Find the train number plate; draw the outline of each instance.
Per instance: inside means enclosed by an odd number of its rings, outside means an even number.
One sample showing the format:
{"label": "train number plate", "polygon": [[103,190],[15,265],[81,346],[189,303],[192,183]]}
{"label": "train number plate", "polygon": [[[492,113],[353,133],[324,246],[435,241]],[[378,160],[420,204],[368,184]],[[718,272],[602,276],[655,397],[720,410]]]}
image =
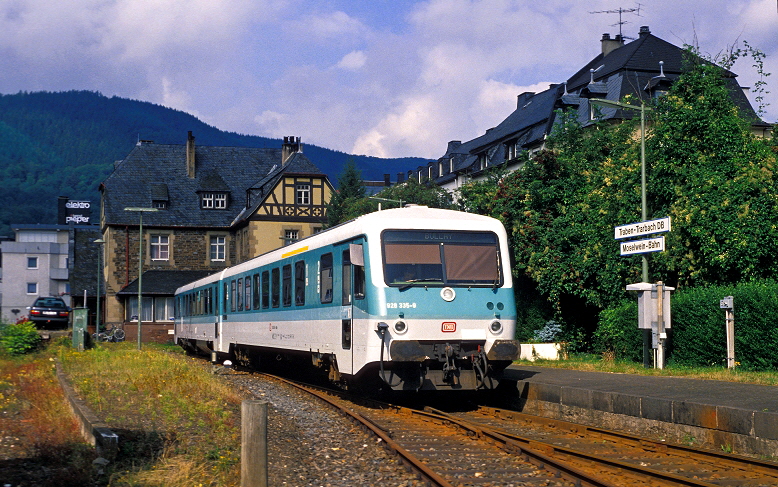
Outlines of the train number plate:
{"label": "train number plate", "polygon": [[442,325],[442,329],[441,327],[442,332],[455,332],[456,330],[456,323],[454,322],[443,322]]}

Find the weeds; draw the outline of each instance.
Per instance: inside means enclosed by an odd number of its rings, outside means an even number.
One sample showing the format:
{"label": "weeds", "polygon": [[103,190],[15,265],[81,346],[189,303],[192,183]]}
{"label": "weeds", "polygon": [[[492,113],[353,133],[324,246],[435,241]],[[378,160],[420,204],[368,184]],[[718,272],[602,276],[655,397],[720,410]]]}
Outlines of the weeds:
{"label": "weeds", "polygon": [[230,388],[215,379],[199,362],[182,354],[179,348],[148,345],[140,352],[130,343],[116,343],[102,343],[96,348],[83,352],[62,348],[59,352],[59,357],[74,387],[90,406],[121,437],[119,457],[112,469],[111,484],[122,485],[166,486],[215,485],[238,485],[240,476],[239,456],[240,448],[240,403],[242,398]]}

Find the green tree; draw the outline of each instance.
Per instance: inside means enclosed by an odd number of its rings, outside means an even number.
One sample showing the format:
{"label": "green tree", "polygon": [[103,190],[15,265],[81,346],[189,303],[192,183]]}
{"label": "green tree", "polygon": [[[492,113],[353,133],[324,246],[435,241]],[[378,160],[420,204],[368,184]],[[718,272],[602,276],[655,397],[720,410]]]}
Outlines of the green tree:
{"label": "green tree", "polygon": [[656,267],[667,271],[665,278],[680,285],[723,284],[768,277],[775,278],[778,274],[778,259],[773,248],[778,238],[778,201],[775,175],[776,155],[767,142],[752,135],[748,122],[743,120],[729,96],[720,67],[707,63],[697,63],[674,84],[669,94],[661,99],[656,106],[657,122],[649,138],[648,146],[652,167],[649,187],[655,214],[671,216],[673,229],[667,236],[669,251],[655,256]]}
{"label": "green tree", "polygon": [[338,187],[327,206],[327,226],[330,227],[351,219],[349,208],[357,202],[365,197],[365,189],[362,182],[361,173],[357,167],[353,159],[349,159],[338,179]]}

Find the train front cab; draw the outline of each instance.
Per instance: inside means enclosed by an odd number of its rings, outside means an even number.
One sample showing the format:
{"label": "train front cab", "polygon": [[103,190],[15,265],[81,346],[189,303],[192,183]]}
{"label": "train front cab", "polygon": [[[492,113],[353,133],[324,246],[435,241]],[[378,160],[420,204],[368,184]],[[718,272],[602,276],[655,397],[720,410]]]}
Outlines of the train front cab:
{"label": "train front cab", "polygon": [[498,385],[501,372],[519,356],[519,346],[515,338],[516,310],[510,276],[503,273],[507,263],[500,250],[499,237],[493,232],[483,231],[384,230],[380,236],[380,249],[373,245],[370,250],[380,251],[380,260],[370,269],[376,274],[374,283],[381,298],[376,304],[381,319],[373,326],[381,341],[380,352],[369,368],[377,372],[384,386],[396,390],[466,390],[493,389]]}

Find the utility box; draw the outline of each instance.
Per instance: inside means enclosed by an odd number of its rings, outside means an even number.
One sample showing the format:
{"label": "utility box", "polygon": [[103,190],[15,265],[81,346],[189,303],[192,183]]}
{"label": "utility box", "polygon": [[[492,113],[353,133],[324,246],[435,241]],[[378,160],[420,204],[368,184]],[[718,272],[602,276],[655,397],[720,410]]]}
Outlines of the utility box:
{"label": "utility box", "polygon": [[638,292],[638,329],[662,330],[671,328],[671,305],[670,294],[675,288],[667,286],[662,286],[663,290],[663,300],[662,305],[663,325],[660,329],[658,321],[659,302],[659,293],[657,284],[647,283],[628,284],[625,290]]}
{"label": "utility box", "polygon": [[86,308],[77,308],[72,311],[73,319],[72,346],[80,351],[84,351],[86,344],[87,333],[88,309]]}

